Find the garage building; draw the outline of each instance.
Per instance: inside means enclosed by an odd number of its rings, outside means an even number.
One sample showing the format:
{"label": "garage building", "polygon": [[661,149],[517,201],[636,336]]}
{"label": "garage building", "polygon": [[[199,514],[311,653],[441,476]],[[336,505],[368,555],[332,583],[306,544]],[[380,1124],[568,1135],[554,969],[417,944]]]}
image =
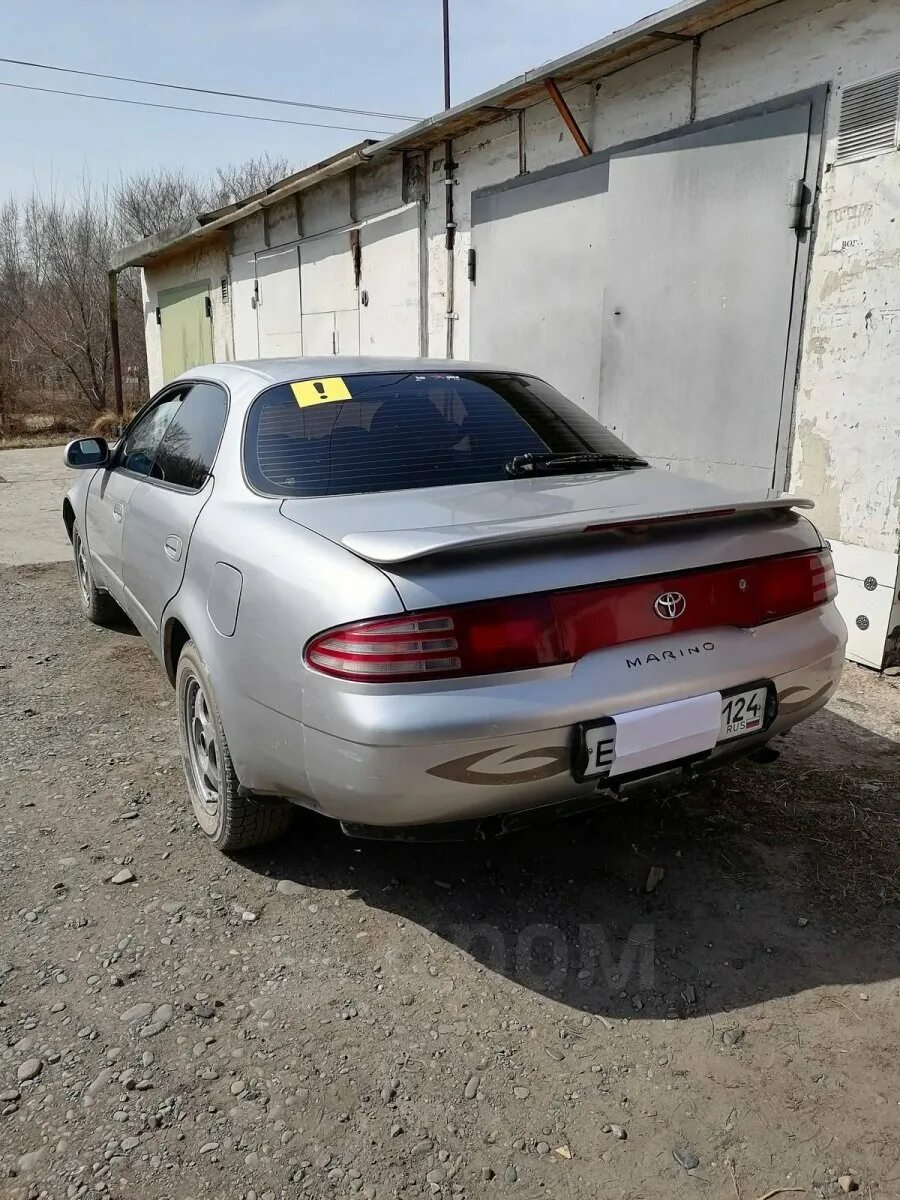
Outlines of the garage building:
{"label": "garage building", "polygon": [[682,3],[379,142],[361,143],[229,208],[206,214],[120,251],[112,266],[143,266],[147,348],[151,389],[196,362],[301,354],[422,354],[498,362],[542,374],[658,466],[746,489],[795,490],[817,501],[816,521],[833,546],[852,657],[876,668],[900,662],[900,9],[895,0],[704,0]]}

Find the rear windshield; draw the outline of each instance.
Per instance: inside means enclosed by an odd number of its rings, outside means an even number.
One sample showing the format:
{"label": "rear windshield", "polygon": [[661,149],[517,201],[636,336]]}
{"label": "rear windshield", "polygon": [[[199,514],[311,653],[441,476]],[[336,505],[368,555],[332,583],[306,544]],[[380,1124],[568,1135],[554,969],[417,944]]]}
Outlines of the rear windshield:
{"label": "rear windshield", "polygon": [[260,492],[286,496],[316,496],[387,491],[511,479],[506,466],[517,454],[598,453],[633,457],[630,449],[585,412],[537,378],[497,372],[464,372],[459,374],[429,373],[374,373],[279,385],[262,392],[251,408],[245,433],[244,458],[248,481]]}

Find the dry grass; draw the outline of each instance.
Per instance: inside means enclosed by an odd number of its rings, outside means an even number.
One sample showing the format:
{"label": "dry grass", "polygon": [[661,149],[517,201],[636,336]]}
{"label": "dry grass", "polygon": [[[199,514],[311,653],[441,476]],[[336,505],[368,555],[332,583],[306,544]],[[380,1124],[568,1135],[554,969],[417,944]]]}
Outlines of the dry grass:
{"label": "dry grass", "polygon": [[868,779],[868,773],[838,774],[829,768],[794,769],[788,774],[776,766],[762,767],[750,763],[737,766],[693,797],[694,819],[699,813],[709,838],[718,846],[732,869],[738,873],[758,873],[759,863],[746,863],[745,852],[757,849],[769,860],[768,850],[791,857],[804,894],[815,894],[825,907],[847,916],[884,908],[900,910],[900,780],[888,781],[883,773]]}
{"label": "dry grass", "polygon": [[133,412],[126,410],[121,419],[116,412],[108,411],[98,416],[91,426],[91,433],[103,437],[108,440],[112,440],[118,437],[120,427],[124,427],[132,418]]}
{"label": "dry grass", "polygon": [[54,446],[64,446],[68,438],[66,434],[56,431],[41,433],[30,433],[18,434],[5,438],[0,438],[0,450],[49,447]]}

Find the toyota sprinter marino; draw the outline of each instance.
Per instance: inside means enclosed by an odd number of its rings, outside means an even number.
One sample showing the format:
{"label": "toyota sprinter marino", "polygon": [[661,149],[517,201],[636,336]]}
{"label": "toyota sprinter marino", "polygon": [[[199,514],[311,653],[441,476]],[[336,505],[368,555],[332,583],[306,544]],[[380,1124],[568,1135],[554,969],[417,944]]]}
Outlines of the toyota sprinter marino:
{"label": "toyota sprinter marino", "polygon": [[331,358],[271,360],[197,367],[164,387],[136,416],[113,447],[100,438],[77,439],[65,449],[66,463],[80,472],[63,505],[84,615],[102,623],[123,609],[150,645],[175,687],[180,741],[190,799],[200,828],[219,849],[231,851],[279,834],[299,803],[341,821],[346,832],[363,836],[443,836],[458,823],[483,830],[600,804],[666,774],[693,775],[757,750],[826,703],[840,676],[845,640],[829,550],[798,498],[740,494],[657,470],[580,408],[530,374],[458,362]]}

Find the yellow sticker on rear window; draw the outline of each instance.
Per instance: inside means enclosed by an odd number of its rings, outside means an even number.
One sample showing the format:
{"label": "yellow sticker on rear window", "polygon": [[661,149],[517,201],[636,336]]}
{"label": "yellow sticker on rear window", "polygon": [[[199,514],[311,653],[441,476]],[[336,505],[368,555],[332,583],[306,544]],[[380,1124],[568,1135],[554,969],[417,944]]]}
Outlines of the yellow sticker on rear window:
{"label": "yellow sticker on rear window", "polygon": [[351,394],[341,376],[321,379],[298,382],[290,384],[293,394],[299,406],[304,407],[325,403],[351,399]]}

